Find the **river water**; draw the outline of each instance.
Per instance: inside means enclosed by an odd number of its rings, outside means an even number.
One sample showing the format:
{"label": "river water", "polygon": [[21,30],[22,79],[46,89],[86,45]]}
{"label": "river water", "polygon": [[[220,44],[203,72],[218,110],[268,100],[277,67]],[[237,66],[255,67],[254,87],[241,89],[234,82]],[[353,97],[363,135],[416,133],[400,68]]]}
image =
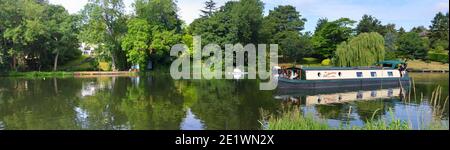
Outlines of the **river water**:
{"label": "river water", "polygon": [[[261,121],[263,117],[262,112],[277,114],[288,106],[300,107],[302,112],[312,114],[316,117],[327,120],[331,126],[339,126],[343,123],[361,127],[368,119],[377,118],[389,120],[393,117],[408,122],[418,129],[437,121],[442,122],[448,126],[448,102],[444,105],[448,92],[449,74],[439,73],[411,73],[410,75],[414,80],[414,86],[393,88],[316,91],[302,92],[290,94],[281,94],[277,91],[259,91],[258,81],[254,80],[173,80],[168,74],[159,74],[147,76],[129,77],[57,78],[14,78],[6,77],[0,78],[0,130],[57,129],[67,129],[84,130],[89,129],[116,130],[184,130],[247,129],[262,129]],[[440,98],[435,104],[431,99],[433,92],[437,87],[441,87]]]}

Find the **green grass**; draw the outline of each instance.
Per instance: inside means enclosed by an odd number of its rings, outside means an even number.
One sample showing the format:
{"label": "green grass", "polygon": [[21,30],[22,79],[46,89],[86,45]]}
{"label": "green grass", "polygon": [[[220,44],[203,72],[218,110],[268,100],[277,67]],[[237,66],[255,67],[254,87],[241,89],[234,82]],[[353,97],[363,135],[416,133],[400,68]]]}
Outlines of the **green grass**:
{"label": "green grass", "polygon": [[[267,130],[415,130],[408,122],[393,118],[393,119],[389,121],[385,119],[374,119],[366,121],[364,125],[360,126],[340,125],[340,127],[332,127],[327,124],[326,120],[316,118],[311,114],[302,115],[300,111],[296,110],[290,110],[292,111],[283,112],[282,116],[276,117],[271,116],[267,121],[267,124],[265,128]],[[425,130],[448,130],[448,126],[443,125],[439,123],[434,123],[430,125],[420,129]]]}
{"label": "green grass", "polygon": [[412,61],[408,61],[408,68],[415,70],[449,70],[449,65],[448,63],[434,62],[427,62],[420,60],[410,60]]}
{"label": "green grass", "polygon": [[78,58],[74,60],[68,62],[64,64],[59,67],[58,66],[58,70],[67,71],[93,71],[98,70],[95,68],[97,67],[92,65],[91,61],[96,61],[94,60],[88,60],[91,59],[90,57],[83,55]]}
{"label": "green grass", "polygon": [[315,119],[313,115],[302,116],[300,112],[298,110],[294,110],[292,111],[287,111],[282,113],[281,117],[269,117],[267,128],[270,130],[327,130],[331,129],[328,125],[324,120],[321,120]]}

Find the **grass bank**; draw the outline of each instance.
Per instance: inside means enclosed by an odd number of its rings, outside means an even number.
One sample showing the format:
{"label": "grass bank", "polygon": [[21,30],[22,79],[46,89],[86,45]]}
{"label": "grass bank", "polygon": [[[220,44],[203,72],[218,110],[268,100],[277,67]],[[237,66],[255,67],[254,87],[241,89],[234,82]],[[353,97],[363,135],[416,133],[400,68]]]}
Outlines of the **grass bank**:
{"label": "grass bank", "polygon": [[311,114],[302,115],[302,112],[297,109],[293,110],[285,111],[279,117],[271,116],[265,120],[266,124],[263,128],[267,130],[448,130],[448,125],[446,125],[436,121],[436,122],[429,125],[423,126],[419,129],[414,129],[412,125],[407,121],[401,120],[394,117],[390,120],[384,118],[378,119],[372,119],[365,122],[363,126],[353,126],[346,124],[342,124],[338,127],[331,127],[325,119],[316,118]]}
{"label": "grass bank", "polygon": [[408,61],[408,68],[415,70],[449,70],[449,65],[448,63],[434,62],[427,62],[420,60],[410,60],[412,61]]}
{"label": "grass bank", "polygon": [[36,77],[69,77],[73,76],[73,72],[61,72],[63,71],[55,72],[42,72],[34,71],[32,72],[12,72],[0,73],[0,76],[5,77],[25,77],[29,78]]}

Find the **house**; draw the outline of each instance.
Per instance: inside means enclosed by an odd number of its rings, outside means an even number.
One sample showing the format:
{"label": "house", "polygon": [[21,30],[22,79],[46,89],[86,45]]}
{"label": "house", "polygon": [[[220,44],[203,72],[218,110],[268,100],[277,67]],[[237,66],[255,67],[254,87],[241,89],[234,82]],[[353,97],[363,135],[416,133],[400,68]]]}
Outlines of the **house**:
{"label": "house", "polygon": [[91,55],[93,55],[95,50],[97,47],[96,45],[85,43],[81,43],[81,45],[79,49],[81,50],[83,55],[93,56]]}

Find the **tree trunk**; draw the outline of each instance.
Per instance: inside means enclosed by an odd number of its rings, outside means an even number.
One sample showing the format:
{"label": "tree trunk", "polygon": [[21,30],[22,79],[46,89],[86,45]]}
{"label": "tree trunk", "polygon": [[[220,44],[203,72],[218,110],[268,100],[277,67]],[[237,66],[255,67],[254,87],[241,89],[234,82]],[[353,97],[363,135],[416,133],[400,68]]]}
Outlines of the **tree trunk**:
{"label": "tree trunk", "polygon": [[57,71],[57,67],[59,54],[59,50],[56,54],[54,61],[54,66],[53,71]]}
{"label": "tree trunk", "polygon": [[13,70],[17,72],[16,58],[14,54],[12,57],[12,64]]}
{"label": "tree trunk", "polygon": [[111,56],[112,60],[112,69],[111,67],[112,71],[117,71],[116,65],[115,58],[114,54],[111,55],[112,57]]}

